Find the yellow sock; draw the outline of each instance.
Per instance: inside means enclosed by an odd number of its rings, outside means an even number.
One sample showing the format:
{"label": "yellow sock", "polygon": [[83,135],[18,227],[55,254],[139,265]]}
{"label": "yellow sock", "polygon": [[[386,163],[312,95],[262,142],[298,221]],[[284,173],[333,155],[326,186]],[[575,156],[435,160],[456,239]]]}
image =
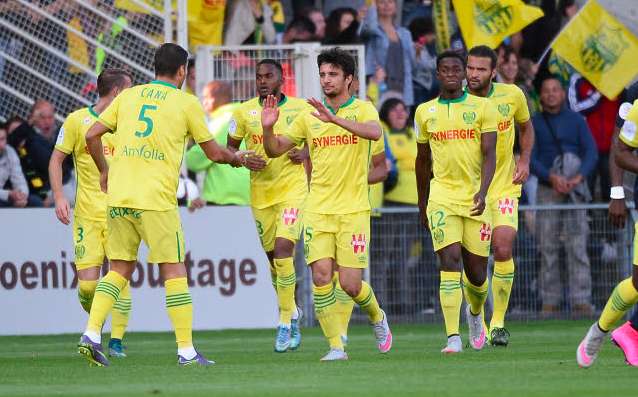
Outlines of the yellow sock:
{"label": "yellow sock", "polygon": [[598,322],[599,327],[604,331],[609,331],[614,324],[629,310],[638,302],[638,292],[635,288],[630,277],[619,283],[612,293],[602,313]]}
{"label": "yellow sock", "polygon": [[512,288],[514,275],[514,262],[512,258],[507,261],[495,261],[494,270],[492,281],[493,311],[492,317],[490,323],[490,329],[497,328],[503,328],[505,316],[507,310]]}
{"label": "yellow sock", "polygon": [[358,304],[363,311],[367,312],[369,319],[372,323],[376,323],[383,320],[383,314],[372,289],[368,283],[362,280],[362,285],[360,294],[353,298],[354,302]]}
{"label": "yellow sock", "polygon": [[462,295],[460,279],[461,279],[461,272],[452,272],[440,271],[440,301],[445,323],[447,336],[459,335],[459,326],[460,310],[462,302]]}
{"label": "yellow sock", "polygon": [[192,332],[193,310],[192,301],[186,277],[165,280],[166,304],[167,311],[175,331],[176,341],[179,348],[187,348],[193,346],[192,339]]}
{"label": "yellow sock", "polygon": [[81,305],[84,310],[90,314],[92,302],[94,297],[96,287],[98,283],[98,280],[84,280],[78,279],[78,298]]}
{"label": "yellow sock", "polygon": [[463,288],[465,297],[469,304],[472,314],[478,314],[483,313],[483,306],[487,300],[488,288],[488,283],[487,278],[482,285],[478,286],[471,283],[464,272],[462,276],[463,282]]}
{"label": "yellow sock", "polygon": [[315,312],[323,332],[329,343],[331,349],[339,349],[343,350],[343,345],[340,333],[340,324],[336,309],[336,301],[333,283],[329,283],[324,286],[319,286],[313,285],[313,293]]}
{"label": "yellow sock", "polygon": [[280,314],[279,323],[290,327],[292,312],[295,307],[295,291],[296,277],[293,259],[292,257],[287,257],[289,258],[274,259],[275,266],[277,274],[276,277],[276,286]]}
{"label": "yellow sock", "polygon": [[275,265],[274,263],[269,263],[270,265],[271,283],[276,293],[277,291],[277,274],[276,270]]}
{"label": "yellow sock", "polygon": [[118,339],[122,340],[128,324],[131,309],[132,305],[130,289],[130,282],[121,291],[118,298],[113,307],[112,315],[112,322],[111,339]]}
{"label": "yellow sock", "polygon": [[341,287],[339,281],[337,272],[335,272],[335,276],[333,279],[335,289],[336,305],[336,309],[340,322],[340,334],[347,337],[348,333],[348,329],[349,323],[354,306],[355,302]]}
{"label": "yellow sock", "polygon": [[121,291],[127,285],[128,280],[115,271],[109,271],[100,281],[96,286],[95,293],[88,320],[87,329],[96,333],[100,334],[104,321],[111,310]]}

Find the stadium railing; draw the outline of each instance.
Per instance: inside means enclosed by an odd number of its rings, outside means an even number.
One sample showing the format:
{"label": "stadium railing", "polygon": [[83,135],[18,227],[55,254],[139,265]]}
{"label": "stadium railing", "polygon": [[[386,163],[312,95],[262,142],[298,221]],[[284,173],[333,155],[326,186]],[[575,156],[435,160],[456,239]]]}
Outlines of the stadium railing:
{"label": "stadium railing", "polygon": [[[635,212],[628,218],[624,229],[616,229],[608,221],[608,204],[566,205],[521,206],[519,213],[519,231],[515,243],[513,255],[516,267],[513,287],[507,316],[507,320],[522,320],[591,318],[602,310],[611,292],[617,283],[631,274]],[[370,260],[369,279],[379,301],[393,323],[425,323],[443,321],[439,301],[439,271],[429,231],[420,225],[417,207],[379,208],[371,221]],[[560,251],[559,259],[563,296],[559,311],[549,316],[542,313],[540,277],[541,256],[539,251],[537,219],[546,216],[562,216],[565,220],[580,214],[577,210],[586,210],[590,232],[587,241],[587,251],[591,267],[592,295],[593,315],[584,315],[573,311],[569,301],[569,285],[564,248]],[[299,299],[305,308],[307,325],[313,323],[311,280],[304,268],[300,266]],[[556,231],[555,244],[563,245],[568,230]],[[352,322],[367,323],[367,317],[355,309]],[[491,312],[491,293],[489,294],[486,312],[489,319]],[[493,267],[493,257],[489,259],[489,278]],[[298,257],[298,263],[304,259],[301,253]]]}
{"label": "stadium railing", "polygon": [[94,85],[101,66],[124,67],[131,71],[136,84],[153,78],[152,64],[154,49],[165,41],[172,41],[176,22],[182,19],[174,17],[171,0],[116,0],[112,2],[79,0],[67,0],[59,10],[38,6],[27,0],[9,0],[10,9],[0,14],[0,117],[20,116],[25,117],[36,99],[47,99],[56,106],[56,118],[61,122],[66,114],[80,107],[91,104],[95,99]]}

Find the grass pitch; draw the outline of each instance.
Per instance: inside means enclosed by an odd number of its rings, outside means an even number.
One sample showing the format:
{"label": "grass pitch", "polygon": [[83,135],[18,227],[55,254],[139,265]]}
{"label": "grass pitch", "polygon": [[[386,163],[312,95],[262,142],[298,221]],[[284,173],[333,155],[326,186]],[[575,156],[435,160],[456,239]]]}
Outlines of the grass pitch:
{"label": "grass pitch", "polygon": [[[328,350],[319,328],[303,329],[303,344],[298,352],[281,354],[273,353],[274,330],[248,330],[194,333],[197,348],[218,364],[209,368],[179,368],[176,364],[174,339],[171,333],[134,333],[126,336],[129,358],[113,361],[110,368],[91,368],[76,352],[77,335],[18,337],[0,337],[0,396],[311,396],[491,396],[579,396],[636,395],[638,369],[627,366],[619,349],[607,342],[595,366],[587,370],[577,368],[574,352],[589,323],[584,322],[540,322],[536,323],[510,323],[511,342],[508,348],[489,348],[477,353],[468,349],[457,356],[442,356],[439,352],[445,341],[441,324],[393,326],[394,348],[388,355],[377,353],[371,329],[364,326],[351,327],[348,362],[319,363],[319,358]],[[463,327],[464,344],[467,339],[467,330]]]}

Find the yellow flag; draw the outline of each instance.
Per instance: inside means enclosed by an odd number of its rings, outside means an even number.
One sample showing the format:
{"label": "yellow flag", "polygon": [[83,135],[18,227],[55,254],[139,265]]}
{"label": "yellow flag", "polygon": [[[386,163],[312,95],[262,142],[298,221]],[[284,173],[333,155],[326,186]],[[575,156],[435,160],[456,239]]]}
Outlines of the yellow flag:
{"label": "yellow flag", "polygon": [[540,8],[526,5],[522,0],[452,0],[463,38],[468,48],[480,45],[486,45],[495,48],[507,37],[522,30],[526,26],[544,15]]}
{"label": "yellow flag", "polygon": [[604,95],[608,98],[615,98],[625,86],[629,84],[635,76],[637,71],[635,65],[638,58],[638,39],[622,24],[594,0],[590,0],[560,33],[551,46],[555,52],[569,63]]}
{"label": "yellow flag", "polygon": [[[188,21],[189,37],[189,46],[193,49],[199,45],[221,45],[225,12],[226,8],[226,0],[189,0],[189,17]],[[196,14],[193,13],[195,3],[199,6],[199,12]]]}
{"label": "yellow flag", "polygon": [[[67,32],[67,42],[68,54],[70,58],[85,66],[89,67],[89,62],[88,47],[86,42],[83,38],[69,30]],[[68,26],[73,28],[81,32],[83,31],[82,25],[80,20],[78,17],[74,17],[68,22]],[[84,72],[83,70],[69,63],[69,73],[74,74],[79,74]]]}

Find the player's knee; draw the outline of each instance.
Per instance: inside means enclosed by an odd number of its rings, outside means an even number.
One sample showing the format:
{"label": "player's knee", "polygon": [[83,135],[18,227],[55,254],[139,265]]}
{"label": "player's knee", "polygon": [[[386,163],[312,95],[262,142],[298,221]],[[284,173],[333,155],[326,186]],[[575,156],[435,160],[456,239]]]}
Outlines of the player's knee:
{"label": "player's knee", "polygon": [[324,286],[330,283],[332,283],[332,272],[313,271],[312,277],[313,281],[314,286]]}
{"label": "player's knee", "polygon": [[341,283],[341,286],[344,291],[351,297],[355,297],[359,295],[361,291],[362,285],[363,284],[359,281],[358,283],[354,282],[349,282],[345,283]]}
{"label": "player's knee", "polygon": [[509,244],[498,243],[493,245],[494,260],[497,261],[506,261],[512,258],[512,248],[510,244]]}
{"label": "player's knee", "polygon": [[275,258],[285,258],[292,257],[294,253],[294,249],[295,245],[292,241],[282,238],[277,238],[275,241],[273,256]]}

